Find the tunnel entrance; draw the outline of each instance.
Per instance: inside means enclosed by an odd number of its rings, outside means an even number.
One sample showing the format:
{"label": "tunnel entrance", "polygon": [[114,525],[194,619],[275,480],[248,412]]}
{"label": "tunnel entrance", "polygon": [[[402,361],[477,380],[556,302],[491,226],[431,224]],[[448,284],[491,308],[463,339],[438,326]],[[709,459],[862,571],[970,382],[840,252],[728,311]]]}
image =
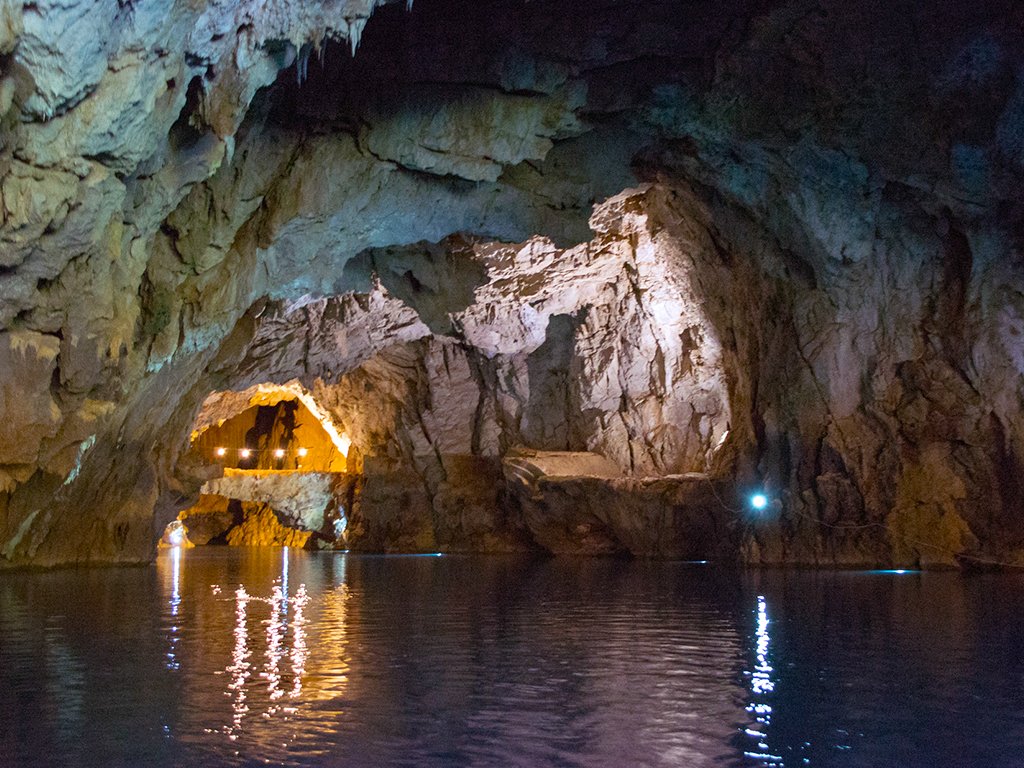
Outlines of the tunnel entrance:
{"label": "tunnel entrance", "polygon": [[305,389],[294,382],[284,385],[262,384],[240,392],[216,392],[207,397],[190,439],[189,461],[202,467],[209,478],[203,485],[197,503],[180,511],[160,541],[165,546],[212,545],[321,547],[330,548],[344,545],[347,521],[345,497],[355,478],[348,473],[351,441]]}
{"label": "tunnel entrance", "polygon": [[275,403],[254,405],[224,422],[210,427],[193,438],[192,450],[199,453],[204,460],[224,467],[226,474],[249,473],[256,475],[280,472],[344,472],[347,467],[347,457],[334,442],[317,419],[298,399],[285,398]]}

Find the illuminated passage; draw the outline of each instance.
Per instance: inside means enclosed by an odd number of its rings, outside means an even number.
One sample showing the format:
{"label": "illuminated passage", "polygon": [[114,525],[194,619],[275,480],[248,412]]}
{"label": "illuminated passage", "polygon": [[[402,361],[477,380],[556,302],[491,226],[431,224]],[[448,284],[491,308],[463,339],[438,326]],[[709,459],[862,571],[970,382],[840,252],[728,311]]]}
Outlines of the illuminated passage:
{"label": "illuminated passage", "polygon": [[345,489],[354,481],[348,473],[351,441],[303,388],[293,383],[284,385],[260,385],[241,392],[218,392],[211,394],[198,417],[186,459],[207,477],[197,502],[181,511],[165,532],[160,545],[173,547],[210,544],[284,546],[343,546],[347,522]]}

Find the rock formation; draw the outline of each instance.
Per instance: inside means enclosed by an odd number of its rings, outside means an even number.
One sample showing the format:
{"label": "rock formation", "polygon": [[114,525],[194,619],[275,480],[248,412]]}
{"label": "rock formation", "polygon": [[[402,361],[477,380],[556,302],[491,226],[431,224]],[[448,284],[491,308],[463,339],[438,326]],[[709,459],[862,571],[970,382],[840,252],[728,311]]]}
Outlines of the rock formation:
{"label": "rock formation", "polygon": [[[228,414],[259,385],[298,387],[352,442],[352,470],[366,474],[349,533],[369,548],[597,551],[820,565],[1024,563],[1024,253],[1024,11],[1011,0],[873,3],[814,0],[610,3],[419,0],[413,6],[362,0],[170,3],[163,0],[0,2],[0,565],[141,561],[150,557],[164,526],[193,501],[211,473],[188,455],[188,440],[212,392]],[[531,452],[595,453],[621,477],[518,479],[508,465]],[[754,516],[743,498],[761,488],[773,503]]]}
{"label": "rock formation", "polygon": [[289,525],[282,523],[279,515],[271,506],[263,502],[240,501],[220,495],[202,495],[196,504],[182,511],[173,525],[183,524],[186,534],[185,545],[205,545],[216,543],[234,546],[286,546],[300,548],[308,547],[314,534],[289,521]]}

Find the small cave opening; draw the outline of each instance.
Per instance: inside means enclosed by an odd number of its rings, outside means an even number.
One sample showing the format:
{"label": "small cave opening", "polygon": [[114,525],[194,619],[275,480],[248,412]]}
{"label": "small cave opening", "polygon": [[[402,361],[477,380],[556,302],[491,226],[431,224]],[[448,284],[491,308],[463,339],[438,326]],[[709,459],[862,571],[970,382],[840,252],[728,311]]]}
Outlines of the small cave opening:
{"label": "small cave opening", "polygon": [[224,467],[226,475],[251,474],[255,476],[294,472],[344,472],[348,466],[347,453],[349,442],[343,438],[340,446],[334,442],[321,423],[299,399],[284,398],[275,402],[255,404],[224,421],[213,425],[194,435],[189,449],[200,454],[203,460]]}
{"label": "small cave opening", "polygon": [[340,424],[297,382],[282,385],[260,384],[242,391],[217,391],[208,396],[197,417],[183,462],[207,477],[196,503],[182,509],[164,531],[160,546],[232,545],[237,546],[284,546],[318,548],[343,548],[347,523],[345,497],[354,477],[348,470],[358,464],[351,441]]}

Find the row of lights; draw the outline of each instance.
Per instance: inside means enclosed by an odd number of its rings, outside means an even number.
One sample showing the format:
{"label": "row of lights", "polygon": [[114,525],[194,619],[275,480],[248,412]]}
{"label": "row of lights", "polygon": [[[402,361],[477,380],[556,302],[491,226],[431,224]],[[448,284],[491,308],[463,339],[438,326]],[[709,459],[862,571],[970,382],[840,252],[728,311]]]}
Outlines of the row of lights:
{"label": "row of lights", "polygon": [[[255,452],[260,452],[253,449],[243,448],[238,451],[240,458],[247,459]],[[273,451],[273,455],[277,458],[284,458],[286,454],[285,449],[278,448]],[[215,451],[216,457],[224,457],[227,453],[227,449],[223,447],[217,447]],[[297,455],[304,458],[308,453],[308,449],[304,447],[297,448]]]}

